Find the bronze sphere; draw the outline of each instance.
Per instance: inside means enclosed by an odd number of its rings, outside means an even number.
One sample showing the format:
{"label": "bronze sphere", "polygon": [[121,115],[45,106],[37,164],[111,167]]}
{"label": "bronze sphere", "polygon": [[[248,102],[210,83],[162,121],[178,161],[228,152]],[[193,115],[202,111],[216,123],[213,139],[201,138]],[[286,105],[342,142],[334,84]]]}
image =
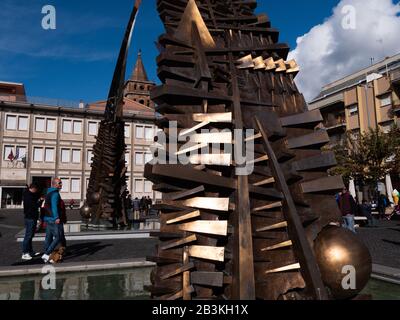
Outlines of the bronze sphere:
{"label": "bronze sphere", "polygon": [[98,204],[100,200],[100,193],[98,192],[92,192],[94,193],[90,193],[87,198],[89,204],[92,205]]}
{"label": "bronze sphere", "polygon": [[[324,283],[328,288],[332,296],[336,299],[347,299],[356,296],[365,286],[368,282],[370,278],[372,270],[372,260],[368,249],[357,237],[353,232],[343,228],[333,226],[329,226],[322,231],[315,240],[314,249],[318,265],[322,275],[322,279]],[[355,288],[351,284],[351,268],[355,273]],[[343,287],[342,282],[345,284],[346,288]]]}
{"label": "bronze sphere", "polygon": [[91,210],[89,206],[85,204],[82,208],[81,206],[80,213],[82,218],[85,219],[89,219],[91,216]]}

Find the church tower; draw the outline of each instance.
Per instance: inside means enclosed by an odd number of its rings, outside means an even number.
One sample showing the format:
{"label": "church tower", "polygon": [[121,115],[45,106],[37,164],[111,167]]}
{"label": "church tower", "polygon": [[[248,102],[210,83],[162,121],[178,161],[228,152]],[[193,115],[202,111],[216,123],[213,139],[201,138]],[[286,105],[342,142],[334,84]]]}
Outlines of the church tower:
{"label": "church tower", "polygon": [[142,59],[142,54],[139,50],[137,61],[134,69],[131,76],[127,81],[125,89],[125,97],[148,107],[154,108],[154,104],[150,98],[150,93],[151,89],[155,86],[154,82],[149,81]]}

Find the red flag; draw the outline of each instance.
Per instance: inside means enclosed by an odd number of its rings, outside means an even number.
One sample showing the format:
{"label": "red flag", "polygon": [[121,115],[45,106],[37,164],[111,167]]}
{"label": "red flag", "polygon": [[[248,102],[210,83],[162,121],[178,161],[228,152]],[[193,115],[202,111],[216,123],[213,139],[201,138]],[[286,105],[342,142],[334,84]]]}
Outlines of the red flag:
{"label": "red flag", "polygon": [[11,150],[9,156],[8,154],[8,159],[11,161],[15,160],[14,159],[14,155],[12,149]]}

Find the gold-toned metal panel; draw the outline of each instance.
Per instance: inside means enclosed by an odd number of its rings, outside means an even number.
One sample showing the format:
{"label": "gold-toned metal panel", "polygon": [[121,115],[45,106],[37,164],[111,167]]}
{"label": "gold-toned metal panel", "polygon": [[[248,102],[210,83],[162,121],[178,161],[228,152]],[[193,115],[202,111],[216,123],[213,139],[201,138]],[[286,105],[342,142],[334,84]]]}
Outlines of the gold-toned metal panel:
{"label": "gold-toned metal panel", "polygon": [[223,262],[224,260],[224,251],[225,251],[224,247],[199,246],[195,245],[193,246],[188,247],[189,256],[197,258],[205,259],[214,261],[218,261]]}
{"label": "gold-toned metal panel", "polygon": [[199,233],[218,235],[225,236],[227,235],[228,226],[228,222],[226,221],[194,221],[192,222],[187,223],[180,225],[179,224],[179,229],[185,231]]}
{"label": "gold-toned metal panel", "polygon": [[200,216],[200,211],[198,210],[194,210],[194,211],[187,213],[181,216],[177,217],[173,219],[167,220],[167,225],[172,224],[183,221],[194,218]]}

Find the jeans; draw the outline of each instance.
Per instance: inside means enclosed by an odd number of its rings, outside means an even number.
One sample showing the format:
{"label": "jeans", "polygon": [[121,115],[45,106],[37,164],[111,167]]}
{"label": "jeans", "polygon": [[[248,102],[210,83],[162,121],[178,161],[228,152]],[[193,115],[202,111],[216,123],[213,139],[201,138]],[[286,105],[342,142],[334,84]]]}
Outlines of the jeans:
{"label": "jeans", "polygon": [[343,216],[343,227],[346,228],[351,231],[355,233],[355,224],[354,215],[345,215],[347,216]]}
{"label": "jeans", "polygon": [[34,237],[36,229],[37,221],[38,220],[30,219],[25,219],[25,229],[26,229],[24,238],[22,246],[23,254],[32,254],[33,252],[32,244],[32,240]]}
{"label": "jeans", "polygon": [[59,226],[53,222],[48,222],[47,224],[46,231],[46,235],[45,242],[44,246],[45,254],[50,255],[60,243],[60,235]]}

